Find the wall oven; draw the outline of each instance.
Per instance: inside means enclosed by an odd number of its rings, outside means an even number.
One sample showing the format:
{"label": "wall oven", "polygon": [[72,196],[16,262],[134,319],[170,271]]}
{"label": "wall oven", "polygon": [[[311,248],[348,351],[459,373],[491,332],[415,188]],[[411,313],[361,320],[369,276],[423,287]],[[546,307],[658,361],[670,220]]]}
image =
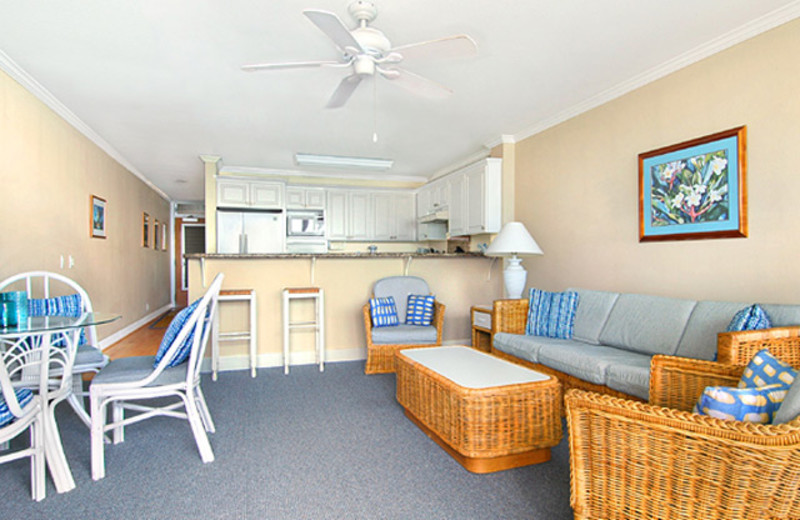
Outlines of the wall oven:
{"label": "wall oven", "polygon": [[286,216],[287,238],[294,237],[325,237],[325,218],[323,210],[288,210]]}

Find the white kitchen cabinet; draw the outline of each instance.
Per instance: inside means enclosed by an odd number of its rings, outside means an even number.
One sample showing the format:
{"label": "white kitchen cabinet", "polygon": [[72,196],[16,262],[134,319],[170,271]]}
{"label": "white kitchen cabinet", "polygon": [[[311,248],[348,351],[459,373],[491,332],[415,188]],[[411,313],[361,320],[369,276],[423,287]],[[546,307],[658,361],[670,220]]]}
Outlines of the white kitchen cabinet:
{"label": "white kitchen cabinet", "polygon": [[325,209],[326,195],[326,190],[323,188],[309,188],[294,186],[290,186],[286,188],[286,209]]}
{"label": "white kitchen cabinet", "polygon": [[448,229],[450,236],[462,236],[468,234],[467,217],[467,178],[463,173],[459,172],[450,175],[452,176],[449,180],[450,196]]}
{"label": "white kitchen cabinet", "polygon": [[234,208],[279,209],[283,209],[283,201],[284,183],[269,181],[257,181],[238,179],[217,179],[217,207]]}
{"label": "white kitchen cabinet", "polygon": [[370,240],[373,228],[371,220],[371,201],[370,192],[353,190],[328,190],[327,197],[327,216],[328,238],[332,240]]}
{"label": "white kitchen cabinet", "polygon": [[409,192],[388,192],[373,192],[372,199],[374,230],[372,238],[377,241],[415,241],[415,229],[414,196]]}
{"label": "white kitchen cabinet", "polygon": [[499,232],[501,225],[501,170],[502,160],[497,158],[487,158],[464,168],[450,175],[449,230],[451,236],[470,235]]}

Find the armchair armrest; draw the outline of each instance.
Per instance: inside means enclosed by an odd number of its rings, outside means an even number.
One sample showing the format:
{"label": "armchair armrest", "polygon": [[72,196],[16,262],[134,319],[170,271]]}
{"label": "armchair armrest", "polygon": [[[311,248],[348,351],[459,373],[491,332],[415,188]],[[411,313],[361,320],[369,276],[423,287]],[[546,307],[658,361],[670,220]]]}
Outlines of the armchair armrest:
{"label": "armchair armrest", "polygon": [[674,356],[656,355],[651,359],[649,400],[650,404],[685,411],[691,411],[706,386],[736,386],[745,366],[726,365],[716,362]]}
{"label": "armchair armrest", "polygon": [[372,346],[372,328],[370,308],[369,302],[362,307],[362,311],[365,329],[366,335],[366,341],[368,348]]}
{"label": "armchair armrest", "polygon": [[573,389],[567,392],[565,400],[569,430],[571,482],[571,503],[577,519],[618,518],[690,518],[706,520],[788,518],[800,517],[797,480],[800,470],[800,419],[781,425],[764,425],[734,421],[729,421]]}
{"label": "armchair armrest", "polygon": [[718,335],[718,359],[720,363],[745,366],[757,351],[767,347],[772,354],[794,367],[800,367],[800,326],[790,326],[751,331],[725,332]]}
{"label": "armchair armrest", "polygon": [[442,345],[443,327],[444,317],[446,306],[435,299],[434,304],[434,314],[432,320],[431,325],[435,326],[437,330],[437,345]]}
{"label": "armchair armrest", "polygon": [[493,308],[492,329],[494,333],[501,332],[516,334],[524,334],[527,320],[529,301],[526,299],[503,299],[494,301]]}

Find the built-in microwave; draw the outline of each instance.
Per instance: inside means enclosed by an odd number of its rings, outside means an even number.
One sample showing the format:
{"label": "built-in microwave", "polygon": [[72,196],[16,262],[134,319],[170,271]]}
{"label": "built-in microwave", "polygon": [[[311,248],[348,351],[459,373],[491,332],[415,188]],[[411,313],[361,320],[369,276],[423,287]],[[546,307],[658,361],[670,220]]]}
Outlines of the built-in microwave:
{"label": "built-in microwave", "polygon": [[325,219],[323,210],[289,210],[286,217],[287,233],[287,237],[324,237],[325,233]]}

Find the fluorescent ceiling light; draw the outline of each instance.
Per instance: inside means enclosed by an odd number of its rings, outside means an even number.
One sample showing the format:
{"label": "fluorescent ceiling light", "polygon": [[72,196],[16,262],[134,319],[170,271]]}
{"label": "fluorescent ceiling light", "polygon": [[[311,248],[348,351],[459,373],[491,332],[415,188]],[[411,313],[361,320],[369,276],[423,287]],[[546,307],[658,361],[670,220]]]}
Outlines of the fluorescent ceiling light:
{"label": "fluorescent ceiling light", "polygon": [[296,153],[295,156],[296,163],[301,166],[320,166],[340,168],[352,168],[382,171],[390,169],[393,164],[393,160],[389,159],[362,157],[355,157],[311,154],[303,153]]}

